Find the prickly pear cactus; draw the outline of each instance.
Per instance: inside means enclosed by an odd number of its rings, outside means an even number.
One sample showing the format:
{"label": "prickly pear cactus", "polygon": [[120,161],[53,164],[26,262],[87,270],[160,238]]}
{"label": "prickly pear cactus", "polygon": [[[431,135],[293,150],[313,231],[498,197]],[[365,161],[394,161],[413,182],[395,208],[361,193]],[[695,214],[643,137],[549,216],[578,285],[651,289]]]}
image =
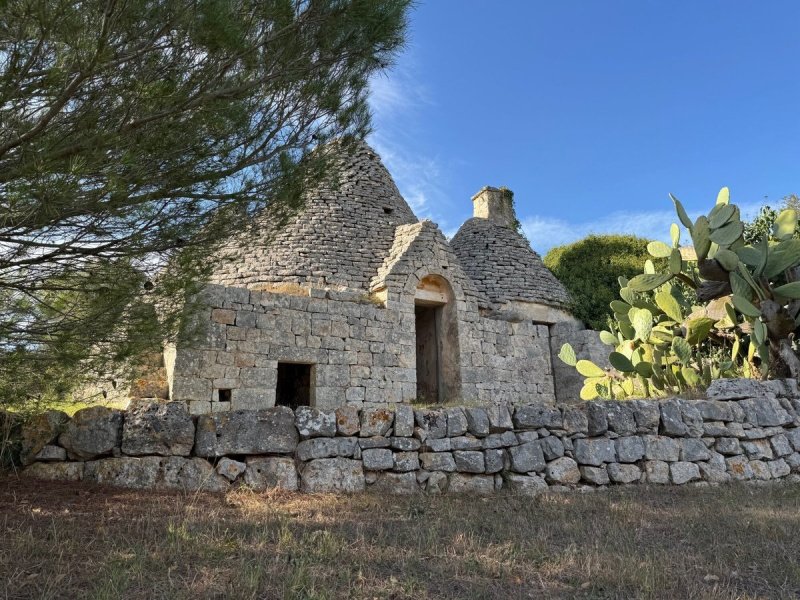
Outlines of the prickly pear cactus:
{"label": "prickly pear cactus", "polygon": [[620,278],[620,299],[611,302],[615,320],[610,331],[600,332],[601,340],[613,348],[608,359],[613,368],[602,369],[589,361],[578,360],[568,343],[558,356],[566,363],[574,366],[586,379],[581,395],[583,399],[670,395],[708,386],[713,379],[728,377],[800,377],[800,361],[795,350],[795,333],[800,321],[800,240],[794,238],[798,228],[798,213],[790,208],[778,215],[771,233],[751,244],[746,244],[743,237],[744,227],[738,206],[729,203],[729,189],[723,188],[709,214],[692,221],[678,199],[671,195],[680,222],[688,231],[692,246],[681,247],[681,227],[673,223],[670,233],[672,244],[656,241],[649,244],[648,251],[664,267],[657,271],[653,261],[647,260],[643,273],[630,280]]}

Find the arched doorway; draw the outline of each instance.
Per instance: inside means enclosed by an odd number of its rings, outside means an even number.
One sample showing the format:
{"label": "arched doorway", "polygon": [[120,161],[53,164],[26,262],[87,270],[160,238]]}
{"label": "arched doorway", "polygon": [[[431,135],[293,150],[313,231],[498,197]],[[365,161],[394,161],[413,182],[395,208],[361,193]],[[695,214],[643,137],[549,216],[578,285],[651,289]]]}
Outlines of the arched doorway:
{"label": "arched doorway", "polygon": [[428,403],[439,403],[459,399],[461,394],[460,357],[458,338],[458,324],[456,304],[451,286],[443,277],[436,275],[428,275],[421,280],[415,291],[416,362],[417,378],[417,401]]}

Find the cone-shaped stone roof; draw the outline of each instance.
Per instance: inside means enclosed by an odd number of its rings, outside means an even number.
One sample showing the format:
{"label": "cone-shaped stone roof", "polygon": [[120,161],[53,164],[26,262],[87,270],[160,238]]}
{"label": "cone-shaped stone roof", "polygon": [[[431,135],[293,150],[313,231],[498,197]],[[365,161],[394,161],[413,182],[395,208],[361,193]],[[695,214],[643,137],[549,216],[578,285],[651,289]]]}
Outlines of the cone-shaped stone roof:
{"label": "cone-shaped stone roof", "polygon": [[419,221],[400,194],[392,178],[375,152],[364,143],[359,143],[353,151],[337,158],[339,185],[334,189],[326,184],[307,193],[304,207],[276,232],[270,232],[269,210],[259,217],[259,222],[270,235],[265,235],[263,244],[249,236],[245,242],[233,242],[223,252],[221,261],[212,278],[212,283],[251,288],[287,283],[310,284],[315,287],[330,286],[368,291],[370,280],[375,276],[393,244],[396,227]]}
{"label": "cone-shaped stone roof", "polygon": [[466,221],[451,240],[451,245],[463,269],[473,282],[476,288],[496,304],[517,300],[537,303],[567,309],[570,299],[563,285],[545,265],[526,239],[512,227],[488,218],[474,217]]}

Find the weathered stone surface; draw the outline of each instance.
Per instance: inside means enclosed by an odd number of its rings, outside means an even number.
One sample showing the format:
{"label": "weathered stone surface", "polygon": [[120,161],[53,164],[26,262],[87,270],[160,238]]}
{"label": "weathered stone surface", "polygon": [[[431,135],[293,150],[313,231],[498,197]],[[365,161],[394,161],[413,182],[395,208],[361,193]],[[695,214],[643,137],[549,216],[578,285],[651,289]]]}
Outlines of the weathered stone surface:
{"label": "weathered stone surface", "polygon": [[698,410],[705,421],[733,421],[733,414],[729,403],[720,401],[702,400],[695,403]]}
{"label": "weathered stone surface", "polygon": [[585,407],[581,406],[573,407],[569,406],[562,409],[563,421],[563,427],[568,434],[582,433],[584,434],[588,433],[588,419]]}
{"label": "weathered stone surface", "polygon": [[791,469],[788,463],[784,459],[780,458],[779,459],[772,461],[767,462],[772,478],[774,479],[783,477],[790,474]]}
{"label": "weathered stone surface", "polygon": [[504,476],[505,484],[504,488],[508,489],[512,494],[517,495],[534,496],[547,490],[548,486],[546,482],[542,477],[535,475],[519,475],[511,473]]}
{"label": "weathered stone surface", "polygon": [[546,471],[546,479],[548,483],[555,484],[572,485],[578,483],[581,477],[581,473],[576,462],[572,458],[564,457],[560,457],[547,464]]}
{"label": "weathered stone surface", "polygon": [[731,477],[724,469],[720,469],[707,463],[698,463],[698,465],[702,479],[711,483],[725,483],[730,481]]}
{"label": "weathered stone surface", "polygon": [[363,449],[376,448],[387,448],[391,446],[391,442],[390,438],[385,437],[381,436],[376,436],[368,438],[359,438],[358,441],[359,446]]}
{"label": "weathered stone surface", "polygon": [[299,437],[295,425],[294,412],[287,407],[281,406],[257,411],[235,411],[210,415],[201,415],[197,421],[194,453],[201,457],[217,457],[227,455],[251,455],[279,453],[291,453],[296,449]]}
{"label": "weathered stone surface", "polygon": [[[230,489],[228,480],[216,473],[213,466],[207,461],[201,458],[167,457],[162,459],[162,479],[159,486],[169,489],[178,489],[186,491],[197,491],[222,492]],[[144,457],[138,460],[146,460],[153,457]],[[121,460],[137,460],[130,458]]]}
{"label": "weathered stone surface", "polygon": [[554,460],[563,456],[565,452],[564,444],[561,439],[555,436],[550,436],[543,438],[538,442],[542,449],[545,460],[548,461]]}
{"label": "weathered stone surface", "polygon": [[679,460],[680,456],[680,451],[677,441],[671,438],[662,436],[644,436],[645,450],[645,456],[647,460],[658,460],[670,462],[675,462]]}
{"label": "weathered stone surface", "polygon": [[468,429],[468,422],[463,408],[449,408],[446,410],[447,426],[447,437],[455,437],[464,435]]}
{"label": "weathered stone surface", "polygon": [[743,452],[739,441],[737,438],[729,437],[723,437],[717,439],[714,446],[717,452],[724,455],[737,455]]}
{"label": "weathered stone surface", "polygon": [[424,449],[431,452],[444,452],[452,450],[452,443],[450,438],[430,438],[426,439],[423,445]]}
{"label": "weathered stone surface", "polygon": [[294,459],[287,457],[249,457],[246,459],[247,465],[244,481],[253,491],[263,491],[277,488],[295,492],[299,486],[299,479]]}
{"label": "weathered stone surface", "polygon": [[673,436],[683,436],[687,434],[687,429],[682,416],[681,406],[677,400],[672,399],[661,403],[660,407],[661,415],[661,425],[660,429],[662,434]]}
{"label": "weathered stone surface", "polygon": [[694,438],[685,438],[679,440],[680,450],[680,461],[695,462],[708,460],[711,456],[710,452],[704,443],[700,439]]}
{"label": "weathered stone surface", "polygon": [[784,457],[792,454],[793,450],[786,436],[782,434],[774,436],[769,439],[773,452],[776,457]]}
{"label": "weathered stone surface", "polygon": [[298,444],[295,455],[299,461],[306,461],[323,458],[336,457],[358,458],[362,453],[358,438],[348,437],[350,438],[314,438],[302,441]]}
{"label": "weathered stone surface", "polygon": [[790,430],[785,433],[786,437],[790,443],[794,450],[800,452],[800,428],[797,428]]}
{"label": "weathered stone surface", "polygon": [[394,418],[394,413],[388,409],[378,408],[365,408],[361,410],[360,433],[361,437],[383,436],[387,435],[392,426]]}
{"label": "weathered stone surface", "polygon": [[727,471],[734,480],[747,480],[753,478],[753,471],[747,458],[743,456],[734,456],[726,459]]}
{"label": "weathered stone surface", "polygon": [[301,490],[310,493],[331,493],[336,492],[349,493],[362,492],[365,488],[365,482],[363,469],[361,461],[343,458],[324,458],[311,461],[305,464],[301,473]]}
{"label": "weathered stone surface", "polygon": [[455,462],[451,452],[435,452],[431,453],[423,452],[419,454],[419,459],[424,469],[432,471],[439,471],[452,472],[456,470]]}
{"label": "weathered stone surface", "polygon": [[707,398],[718,400],[734,400],[746,398],[755,398],[764,396],[764,388],[758,381],[751,379],[720,379],[712,381],[706,392]]}
{"label": "weathered stone surface", "polygon": [[56,462],[65,461],[67,457],[64,449],[58,446],[52,445],[46,445],[38,452],[34,458],[38,462]]}
{"label": "weathered stone surface", "polygon": [[246,471],[247,467],[246,463],[230,459],[231,458],[224,457],[216,464],[216,472],[232,482],[236,480],[241,475]]}
{"label": "weathered stone surface", "polygon": [[546,465],[541,447],[537,442],[530,442],[517,446],[511,447],[509,451],[511,462],[511,469],[518,473],[540,472],[544,470]]}
{"label": "weathered stone surface", "polygon": [[759,439],[757,440],[753,440],[741,442],[741,445],[750,460],[773,459],[773,452],[769,441],[765,439]]}
{"label": "weathered stone surface", "polygon": [[465,473],[485,473],[485,468],[484,455],[482,451],[454,451],[453,456],[457,471]]}
{"label": "weathered stone surface", "polygon": [[502,448],[516,445],[518,441],[517,437],[513,431],[509,431],[499,434],[491,434],[483,439],[483,447],[486,449]]}
{"label": "weathered stone surface", "polygon": [[608,429],[607,413],[601,402],[591,402],[587,404],[588,432],[589,436],[596,436],[603,435]]}
{"label": "weathered stone surface", "polygon": [[698,438],[703,436],[704,428],[703,418],[698,409],[695,401],[681,400],[679,404],[683,421],[686,427],[688,437]]}
{"label": "weathered stone surface", "polygon": [[563,428],[563,422],[561,413],[559,409],[554,407],[541,404],[533,404],[517,407],[514,412],[513,421],[515,427],[522,429],[536,429],[544,427],[559,429]]}
{"label": "weathered stone surface", "polygon": [[643,440],[637,436],[622,437],[615,440],[616,451],[619,462],[624,463],[632,463],[637,461],[644,457],[645,450]]}
{"label": "weathered stone surface", "polygon": [[759,460],[750,460],[750,467],[753,473],[753,478],[759,480],[766,481],[772,479],[772,474],[767,462]]}
{"label": "weathered stone surface", "polygon": [[318,437],[333,437],[337,431],[337,416],[335,412],[329,411],[321,411],[317,409],[306,406],[300,406],[295,411],[295,425],[298,430],[301,439],[306,439]]}
{"label": "weathered stone surface", "polygon": [[610,463],[607,467],[608,474],[612,482],[626,484],[636,482],[641,478],[641,470],[637,465],[631,464]]}
{"label": "weathered stone surface", "polygon": [[445,411],[441,410],[415,410],[415,421],[418,428],[424,432],[426,439],[437,439],[447,437],[447,416]]}
{"label": "weathered stone surface", "polygon": [[389,449],[368,449],[362,451],[363,469],[376,471],[387,470],[394,468],[394,461],[393,452]]}
{"label": "weathered stone surface", "polygon": [[622,436],[627,436],[632,435],[637,432],[637,427],[632,410],[628,403],[616,402],[608,402],[606,405],[608,428]]}
{"label": "weathered stone surface", "polygon": [[23,470],[21,474],[25,477],[54,481],[78,481],[82,480],[84,471],[84,462],[54,462],[48,463],[38,462],[30,465]]}
{"label": "weathered stone surface", "polygon": [[419,455],[418,452],[396,452],[393,454],[394,466],[394,470],[400,472],[415,471],[420,469]]}
{"label": "weathered stone surface", "polygon": [[486,409],[490,424],[490,433],[501,433],[513,429],[513,423],[509,407],[505,405],[491,405]]}
{"label": "weathered stone surface", "polygon": [[[505,451],[501,449],[488,449],[484,451],[484,460],[485,470],[487,474],[492,474],[501,472],[503,470],[505,461]],[[800,454],[797,455],[800,459]]]}
{"label": "weathered stone surface", "polygon": [[335,410],[337,433],[344,436],[354,436],[358,434],[360,430],[360,420],[358,408],[354,406],[347,405],[339,407]]}
{"label": "weathered stone surface", "polygon": [[616,459],[616,453],[614,441],[606,438],[596,438],[592,439],[581,439],[575,440],[574,449],[575,458],[580,465],[600,466],[604,463],[614,462]]}
{"label": "weathered stone surface", "polygon": [[494,477],[490,475],[470,475],[459,473],[453,473],[449,479],[448,493],[458,493],[478,495],[488,495],[494,493]]}
{"label": "weathered stone surface", "polygon": [[657,403],[647,400],[635,400],[627,402],[631,408],[636,423],[637,431],[641,433],[657,433],[660,421],[660,409]]}
{"label": "weathered stone surface", "polygon": [[796,452],[792,454],[785,457],[785,460],[790,467],[793,472],[797,472],[800,471],[800,453]]}
{"label": "weathered stone surface", "polygon": [[195,435],[195,426],[184,402],[173,402],[163,403],[148,401],[133,401],[125,414],[122,435],[122,452],[130,456],[158,455],[163,456],[189,456],[192,451]]}
{"label": "weathered stone surface", "polygon": [[679,485],[700,479],[700,471],[697,464],[689,462],[682,461],[680,462],[675,462],[670,464],[670,472],[672,483]]}
{"label": "weathered stone surface", "polygon": [[608,484],[610,480],[607,471],[605,467],[600,467],[582,466],[580,470],[582,480],[595,485],[604,485]]}
{"label": "weathered stone surface", "polygon": [[440,472],[424,472],[425,476],[424,480],[426,493],[434,495],[438,495],[446,492],[448,487],[448,478],[446,473]]}
{"label": "weathered stone surface", "polygon": [[37,454],[54,441],[64,429],[70,417],[62,411],[49,410],[33,416],[23,423],[20,429],[20,460],[23,465],[31,464],[36,458]]}
{"label": "weathered stone surface", "polygon": [[410,437],[413,435],[414,427],[414,412],[411,406],[402,404],[398,404],[395,408],[394,435],[400,437]]}
{"label": "weathered stone surface", "polygon": [[452,450],[478,450],[483,448],[483,443],[481,439],[469,436],[459,436],[450,439]]}
{"label": "weathered stone surface", "polygon": [[401,451],[414,451],[419,450],[422,444],[419,439],[408,437],[391,437],[389,439],[391,448]]}
{"label": "weathered stone surface", "polygon": [[669,484],[670,480],[670,469],[668,463],[660,460],[649,460],[644,463],[644,470],[647,483],[656,484]]}
{"label": "weathered stone surface", "polygon": [[397,473],[387,472],[381,472],[377,474],[375,482],[369,486],[369,490],[375,492],[383,494],[400,495],[411,495],[419,492],[420,488],[415,474],[410,472]]}
{"label": "weathered stone surface", "polygon": [[[134,489],[142,489],[155,488],[159,482],[162,472],[162,459],[158,457],[121,457],[117,458],[107,458],[85,463],[84,475],[83,480],[96,484],[101,484]],[[213,473],[213,469],[209,464],[209,468]]]}
{"label": "weathered stone surface", "polygon": [[64,430],[59,437],[59,445],[65,448],[69,457],[87,460],[99,456],[109,454],[116,448],[120,446],[123,417],[122,412],[100,406],[96,406],[77,411],[69,422],[65,425]]}
{"label": "weathered stone surface", "polygon": [[482,408],[473,407],[469,407],[465,409],[465,411],[467,417],[469,433],[477,437],[484,437],[490,434],[490,422],[486,410]]}

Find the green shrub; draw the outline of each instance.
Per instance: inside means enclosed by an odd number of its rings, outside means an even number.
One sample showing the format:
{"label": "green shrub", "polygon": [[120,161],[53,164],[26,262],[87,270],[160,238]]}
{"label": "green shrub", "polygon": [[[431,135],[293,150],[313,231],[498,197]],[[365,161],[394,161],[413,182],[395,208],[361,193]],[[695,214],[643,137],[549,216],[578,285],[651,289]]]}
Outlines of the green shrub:
{"label": "green shrub", "polygon": [[591,235],[579,241],[551,249],[544,258],[544,263],[566,287],[573,299],[573,315],[594,329],[599,330],[608,327],[608,319],[614,315],[608,305],[618,297],[620,276],[631,278],[641,272],[642,266],[649,257],[647,246],[649,240],[630,235]]}

